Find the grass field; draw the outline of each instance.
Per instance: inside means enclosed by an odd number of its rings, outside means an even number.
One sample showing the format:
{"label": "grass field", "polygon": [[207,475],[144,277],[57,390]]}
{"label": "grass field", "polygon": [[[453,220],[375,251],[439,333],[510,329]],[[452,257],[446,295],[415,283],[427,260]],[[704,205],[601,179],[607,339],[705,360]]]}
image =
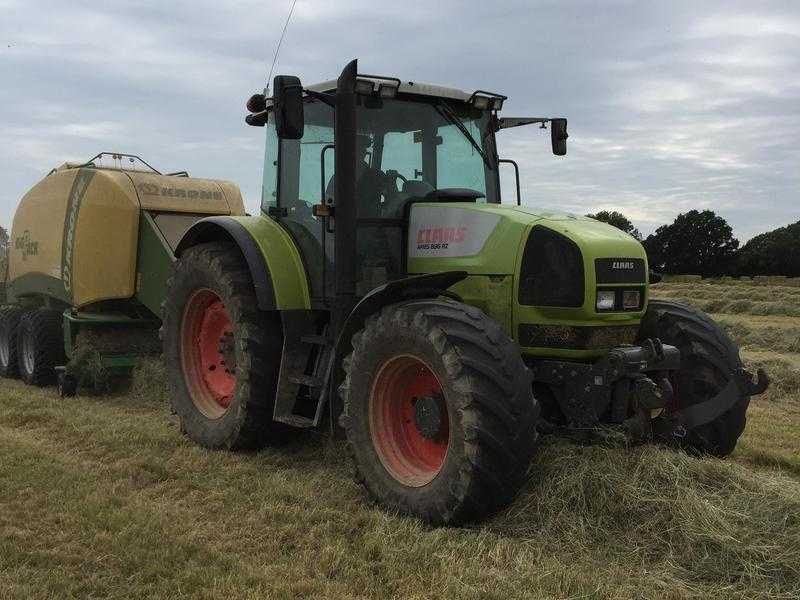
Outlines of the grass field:
{"label": "grass field", "polygon": [[3,379],[0,387],[0,598],[309,598],[799,598],[800,586],[800,289],[738,285],[658,284],[654,296],[688,300],[713,313],[741,345],[746,362],[767,368],[775,382],[768,394],[752,401],[746,433],[730,460],[699,459],[652,447],[625,449],[580,446],[545,438],[532,466],[528,486],[508,511],[481,525],[458,529],[432,529],[413,519],[396,517],[370,505],[359,487],[352,483],[342,444],[319,434],[304,435],[285,448],[246,455],[204,451],[184,439],[167,407],[161,373],[154,363],[138,373],[131,392],[122,397],[58,399],[53,390],[37,390]]}

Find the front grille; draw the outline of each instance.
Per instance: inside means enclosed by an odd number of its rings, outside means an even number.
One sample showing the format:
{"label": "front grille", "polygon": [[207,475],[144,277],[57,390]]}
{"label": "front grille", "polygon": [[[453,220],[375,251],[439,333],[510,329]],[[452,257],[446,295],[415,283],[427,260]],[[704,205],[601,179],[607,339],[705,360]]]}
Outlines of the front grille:
{"label": "front grille", "polygon": [[631,344],[635,341],[639,329],[639,325],[627,326],[577,326],[520,324],[518,329],[519,337],[519,344],[524,347],[551,348],[586,350],[612,347],[627,344]]}
{"label": "front grille", "polygon": [[583,305],[585,292],[584,285],[584,270],[582,256],[579,248],[572,240],[544,226],[538,225],[533,227],[525,246],[521,269],[518,299],[520,304],[532,306],[567,307],[579,307]]}
{"label": "front grille", "polygon": [[642,283],[646,282],[645,262],[643,259],[625,258],[597,258],[595,262],[596,281],[600,284]]}

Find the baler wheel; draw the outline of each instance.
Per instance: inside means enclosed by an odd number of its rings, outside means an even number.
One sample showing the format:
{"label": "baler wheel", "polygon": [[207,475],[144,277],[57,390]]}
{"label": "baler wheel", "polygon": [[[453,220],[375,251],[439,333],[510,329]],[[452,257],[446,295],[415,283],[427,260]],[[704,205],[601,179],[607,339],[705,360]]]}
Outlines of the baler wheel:
{"label": "baler wheel", "polygon": [[173,408],[180,418],[181,429],[193,441],[207,448],[252,449],[283,440],[284,427],[272,421],[275,394],[282,349],[282,335],[279,316],[259,310],[249,270],[238,248],[229,243],[213,242],[190,247],[181,255],[168,282],[162,310],[163,318],[161,333]]}
{"label": "baler wheel", "polygon": [[11,378],[18,377],[19,369],[17,355],[17,334],[19,321],[24,311],[21,307],[15,306],[5,306],[0,309],[0,377]]}
{"label": "baler wheel", "polygon": [[17,357],[19,373],[24,382],[31,385],[44,386],[54,383],[56,378],[55,367],[66,363],[63,334],[63,316],[60,311],[48,309],[37,309],[23,313],[20,319],[17,332]]}
{"label": "baler wheel", "polygon": [[345,428],[358,480],[380,504],[404,514],[418,517],[434,524],[456,524],[478,520],[508,505],[524,484],[534,449],[539,406],[532,393],[532,375],[521,359],[519,347],[506,335],[499,324],[477,309],[456,301],[422,300],[389,306],[368,318],[363,329],[352,338],[353,352],[344,361],[346,379],[341,388],[345,409],[340,421]]}

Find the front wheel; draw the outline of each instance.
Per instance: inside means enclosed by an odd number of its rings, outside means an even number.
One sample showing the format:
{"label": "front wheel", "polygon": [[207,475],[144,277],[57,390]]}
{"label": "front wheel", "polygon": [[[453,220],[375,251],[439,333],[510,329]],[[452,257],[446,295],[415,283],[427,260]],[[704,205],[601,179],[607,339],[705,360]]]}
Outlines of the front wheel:
{"label": "front wheel", "polygon": [[272,419],[282,343],[280,324],[273,315],[259,311],[249,272],[237,248],[226,243],[207,243],[190,248],[181,256],[170,279],[163,308],[162,339],[173,408],[180,419],[182,429],[190,439],[207,448],[247,449],[257,448],[278,439],[281,429]]}
{"label": "front wheel", "polygon": [[[662,300],[651,300],[639,334],[639,339],[658,338],[663,342],[677,347],[681,353],[680,368],[669,376],[674,393],[660,419],[669,419],[672,413],[711,399],[722,391],[742,367],[738,348],[721,327],[706,314],[690,305]],[[732,453],[745,426],[750,397],[739,391],[739,398],[731,408],[713,420],[682,433],[682,437],[673,437],[664,441],[693,453],[723,457]]]}
{"label": "front wheel", "polygon": [[405,514],[416,516],[435,524],[454,524],[478,520],[506,506],[523,486],[534,448],[539,407],[533,396],[531,374],[522,361],[519,349],[497,324],[478,309],[456,302],[428,300],[389,306],[367,320],[365,328],[352,338],[353,352],[345,361],[346,380],[342,387],[345,411],[342,419],[359,479],[377,502]]}

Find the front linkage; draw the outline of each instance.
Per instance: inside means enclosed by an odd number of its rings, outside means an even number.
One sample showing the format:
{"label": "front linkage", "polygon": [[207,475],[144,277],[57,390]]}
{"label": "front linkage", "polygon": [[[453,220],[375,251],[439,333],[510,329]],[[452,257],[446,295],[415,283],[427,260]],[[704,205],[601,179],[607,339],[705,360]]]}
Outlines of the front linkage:
{"label": "front linkage", "polygon": [[653,441],[670,445],[681,445],[688,432],[714,421],[731,409],[743,398],[763,393],[768,388],[768,378],[763,370],[758,370],[756,379],[743,368],[735,369],[725,387],[707,400],[687,406],[680,406],[673,383],[676,374],[681,368],[681,351],[675,346],[663,343],[657,338],[648,338],[638,346],[623,346],[612,348],[605,357],[594,363],[551,360],[529,360],[528,365],[533,373],[535,382],[548,386],[565,422],[557,424],[541,418],[539,428],[545,432],[557,432],[586,440],[608,440],[610,436],[621,437],[628,444]]}

